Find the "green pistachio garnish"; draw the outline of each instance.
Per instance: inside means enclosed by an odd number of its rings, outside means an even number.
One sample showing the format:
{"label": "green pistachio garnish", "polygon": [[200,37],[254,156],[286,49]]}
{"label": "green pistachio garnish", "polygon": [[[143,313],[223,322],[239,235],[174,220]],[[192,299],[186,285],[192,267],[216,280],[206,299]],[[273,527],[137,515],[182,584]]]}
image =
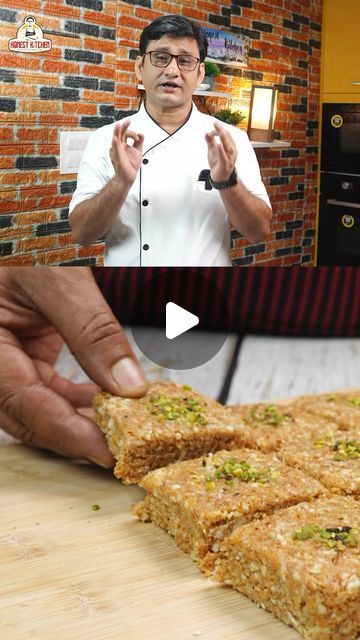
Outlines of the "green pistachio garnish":
{"label": "green pistachio garnish", "polygon": [[351,399],[350,398],[350,403],[355,406],[358,407],[360,407],[360,397],[355,397]]}
{"label": "green pistachio garnish", "polygon": [[99,510],[100,508],[101,507],[97,504],[93,504],[91,507],[92,510],[95,511]]}
{"label": "green pistachio garnish", "polygon": [[246,461],[239,461],[235,459],[231,459],[227,461],[215,466],[216,470],[212,476],[206,476],[205,481],[208,488],[215,488],[215,481],[223,481],[228,485],[232,486],[236,480],[242,482],[264,484],[272,480],[276,480],[278,477],[278,472],[272,468],[260,469],[253,467]]}
{"label": "green pistachio garnish", "polygon": [[151,411],[151,413],[162,419],[171,421],[180,420],[184,421],[190,424],[196,423],[206,425],[208,422],[204,415],[201,413],[202,407],[197,399],[189,397],[170,397],[160,394],[149,398],[151,399],[147,403]]}
{"label": "green pistachio garnish", "polygon": [[358,543],[358,538],[354,529],[349,526],[335,526],[322,528],[319,524],[313,524],[311,525],[304,525],[301,529],[296,531],[293,535],[293,540],[304,541],[309,539],[313,539],[316,542],[337,550],[342,551],[347,547],[355,547]]}
{"label": "green pistachio garnish", "polygon": [[336,397],[334,396],[328,396],[326,399],[327,402],[334,402],[336,401]]}
{"label": "green pistachio garnish", "polygon": [[325,445],[329,445],[331,441],[332,437],[332,434],[330,433],[324,433],[313,441],[313,446],[316,447],[321,447]]}
{"label": "green pistachio garnish", "polygon": [[277,427],[285,420],[289,417],[287,414],[281,412],[276,405],[271,404],[264,408],[260,407],[255,407],[251,410],[250,415],[251,422],[255,420],[256,421],[268,424],[269,425]]}
{"label": "green pistachio garnish", "polygon": [[337,440],[331,449],[336,452],[333,459],[336,461],[343,461],[349,459],[360,459],[360,444],[352,440]]}
{"label": "green pistachio garnish", "polygon": [[215,489],[216,485],[214,479],[210,476],[206,476],[205,481],[205,486],[207,490],[211,490]]}

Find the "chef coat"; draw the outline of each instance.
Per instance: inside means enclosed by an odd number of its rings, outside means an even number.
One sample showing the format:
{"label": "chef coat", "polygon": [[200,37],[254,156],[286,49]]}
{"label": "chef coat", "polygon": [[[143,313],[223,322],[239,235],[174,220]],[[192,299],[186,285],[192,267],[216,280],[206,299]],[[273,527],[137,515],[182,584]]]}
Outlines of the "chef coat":
{"label": "chef coat", "polygon": [[[201,113],[193,103],[188,119],[176,132],[169,134],[149,115],[143,102],[138,112],[131,116],[130,130],[144,134],[143,158],[139,171],[126,199],[106,237],[105,266],[230,266],[230,228],[228,216],[219,191],[211,188],[209,182],[208,148],[204,134],[211,132],[217,119]],[[109,153],[115,126],[114,122],[97,130],[89,137],[78,172],[77,187],[70,204],[70,215],[76,205],[98,193],[115,174]],[[236,167],[240,179],[247,189],[270,205],[254,151],[245,132],[225,123],[221,123],[232,135],[237,147],[238,155]]]}

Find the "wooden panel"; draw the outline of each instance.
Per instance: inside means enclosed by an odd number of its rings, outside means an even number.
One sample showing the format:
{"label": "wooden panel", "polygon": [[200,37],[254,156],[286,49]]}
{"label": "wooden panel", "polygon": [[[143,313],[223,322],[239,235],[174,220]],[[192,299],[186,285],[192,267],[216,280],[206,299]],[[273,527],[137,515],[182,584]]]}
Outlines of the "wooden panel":
{"label": "wooden panel", "polygon": [[[209,640],[298,640],[300,635],[230,588],[223,587],[205,578],[189,557],[178,549],[170,536],[152,524],[140,523],[130,512],[130,505],[143,495],[138,487],[125,487],[107,471],[84,464],[79,464],[18,445],[0,446],[0,483],[2,516],[0,522],[0,560],[1,564],[0,601],[1,637],[22,640],[26,638],[66,640],[141,640],[193,640],[197,638]],[[94,512],[91,507],[95,503],[101,507]]]}
{"label": "wooden panel", "polygon": [[360,98],[360,85],[354,85],[353,82],[360,82],[360,51],[359,40],[360,6],[359,0],[325,0],[324,7],[323,61],[323,93],[336,93],[355,94],[351,102],[358,102]]}
{"label": "wooden panel", "polygon": [[284,398],[290,398],[297,395],[336,391],[359,385],[360,377],[359,361],[360,355],[360,338],[301,338],[270,336],[246,336],[242,345],[227,404],[275,401]]}

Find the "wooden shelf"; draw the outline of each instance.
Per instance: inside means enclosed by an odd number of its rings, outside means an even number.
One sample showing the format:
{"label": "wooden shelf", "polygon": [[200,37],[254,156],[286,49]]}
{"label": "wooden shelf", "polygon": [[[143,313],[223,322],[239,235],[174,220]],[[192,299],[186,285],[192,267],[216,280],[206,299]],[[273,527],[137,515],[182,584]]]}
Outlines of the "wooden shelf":
{"label": "wooden shelf", "polygon": [[280,141],[266,142],[254,141],[250,140],[251,143],[254,148],[287,148],[291,146],[291,142],[284,142]]}
{"label": "wooden shelf", "polygon": [[231,97],[232,97],[230,93],[219,92],[207,90],[206,91],[196,90],[193,95],[199,96],[203,96],[207,97],[208,96],[212,96],[226,98],[231,99]]}

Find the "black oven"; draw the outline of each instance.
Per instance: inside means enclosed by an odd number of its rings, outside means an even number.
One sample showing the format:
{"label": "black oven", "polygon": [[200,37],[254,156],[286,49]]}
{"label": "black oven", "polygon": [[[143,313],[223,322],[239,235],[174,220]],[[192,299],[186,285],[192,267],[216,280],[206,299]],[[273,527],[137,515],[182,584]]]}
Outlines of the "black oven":
{"label": "black oven", "polygon": [[360,265],[360,175],[321,173],[318,239],[318,265]]}
{"label": "black oven", "polygon": [[318,226],[317,259],[317,265],[360,265],[360,104],[323,104],[320,193]]}
{"label": "black oven", "polygon": [[321,164],[321,170],[325,171],[356,174],[360,174],[360,104],[329,104],[323,104],[322,133]]}

